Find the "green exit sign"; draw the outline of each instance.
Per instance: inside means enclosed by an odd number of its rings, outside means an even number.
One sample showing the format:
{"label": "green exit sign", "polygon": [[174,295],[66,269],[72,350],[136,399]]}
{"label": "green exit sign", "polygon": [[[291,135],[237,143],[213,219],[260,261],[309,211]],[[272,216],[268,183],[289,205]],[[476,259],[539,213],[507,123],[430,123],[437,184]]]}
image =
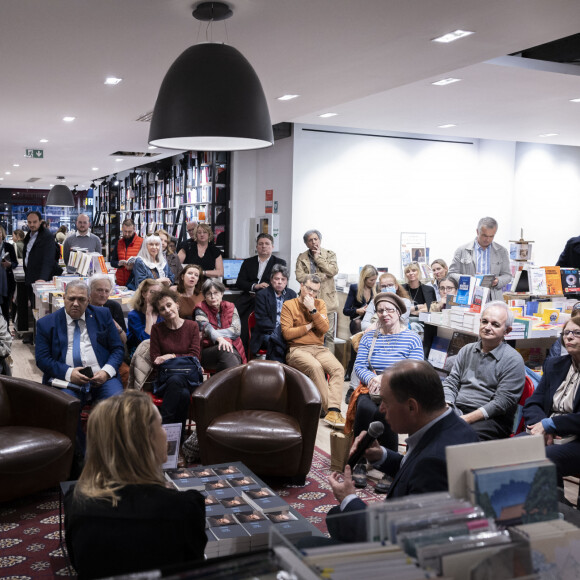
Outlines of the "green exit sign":
{"label": "green exit sign", "polygon": [[43,150],[41,149],[26,149],[26,152],[25,157],[30,158],[42,159],[43,157]]}

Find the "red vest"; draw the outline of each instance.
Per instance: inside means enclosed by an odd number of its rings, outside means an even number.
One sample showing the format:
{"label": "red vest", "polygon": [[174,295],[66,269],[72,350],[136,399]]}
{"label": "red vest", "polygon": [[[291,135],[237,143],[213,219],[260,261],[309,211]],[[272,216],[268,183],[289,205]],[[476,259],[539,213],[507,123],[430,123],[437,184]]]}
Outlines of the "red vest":
{"label": "red vest", "polygon": [[[207,316],[209,323],[216,329],[230,328],[233,318],[235,307],[233,303],[223,300],[220,305],[220,320],[221,324],[218,324],[216,313],[204,300],[197,307],[203,310]],[[225,337],[223,338],[232,343],[241,357],[243,365],[247,362],[246,356],[242,342],[239,337],[235,340]],[[202,347],[206,347],[214,345],[205,336],[202,341]]]}
{"label": "red vest", "polygon": [[[137,257],[144,239],[135,234],[129,246],[127,247],[123,238],[120,239],[117,245],[118,260],[126,260],[133,256]],[[131,273],[126,267],[122,266],[117,268],[116,275],[116,281],[118,285],[125,286],[129,280]]]}

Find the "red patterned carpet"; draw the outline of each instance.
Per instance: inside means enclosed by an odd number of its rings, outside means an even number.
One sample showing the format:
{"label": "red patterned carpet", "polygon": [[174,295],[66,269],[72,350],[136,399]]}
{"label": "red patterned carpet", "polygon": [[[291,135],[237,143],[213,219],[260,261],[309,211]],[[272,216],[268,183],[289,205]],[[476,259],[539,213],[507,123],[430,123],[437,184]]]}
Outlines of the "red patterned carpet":
{"label": "red patterned carpet", "polygon": [[[70,572],[59,545],[59,493],[55,490],[51,490],[0,505],[0,578],[18,580],[45,578],[52,578],[56,576],[69,576]],[[335,503],[328,481],[330,460],[327,454],[316,448],[312,466],[307,478],[306,485],[301,487],[269,482],[274,490],[321,531],[326,532],[325,515]],[[384,501],[384,495],[373,494],[372,487],[368,486],[358,494],[365,502]]]}

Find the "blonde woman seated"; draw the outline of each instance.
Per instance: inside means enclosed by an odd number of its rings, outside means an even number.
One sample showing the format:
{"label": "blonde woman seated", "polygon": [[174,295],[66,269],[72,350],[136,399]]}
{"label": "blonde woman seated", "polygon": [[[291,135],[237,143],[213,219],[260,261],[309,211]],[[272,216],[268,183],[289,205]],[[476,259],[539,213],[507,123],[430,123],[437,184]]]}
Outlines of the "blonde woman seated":
{"label": "blonde woman seated", "polygon": [[144,279],[153,279],[162,283],[171,284],[174,282],[174,277],[161,250],[162,245],[159,237],[155,235],[151,235],[144,240],[137,256],[133,269],[133,279],[127,284],[127,288],[135,290]]}
{"label": "blonde woman seated", "polygon": [[441,281],[447,276],[448,272],[448,267],[446,263],[443,259],[435,259],[431,264],[431,268],[433,275],[433,279],[431,283],[436,293],[436,299],[440,300],[439,286]]}
{"label": "blonde woman seated", "polygon": [[417,316],[422,312],[428,312],[431,303],[436,300],[436,296],[434,288],[430,285],[426,285],[421,282],[421,271],[417,263],[413,262],[404,267],[404,274],[407,280],[407,284],[403,284],[404,289],[408,292],[412,303],[410,314],[412,316]]}
{"label": "blonde woman seated", "polygon": [[376,330],[365,333],[360,341],[354,369],[361,382],[351,397],[347,413],[345,432],[353,430],[355,438],[362,430],[367,430],[370,423],[378,420],[384,424],[385,430],[379,441],[385,448],[398,450],[398,437],[386,422],[384,414],[380,412],[378,403],[371,398],[380,395],[381,375],[385,369],[400,361],[408,359],[417,360],[424,360],[423,348],[420,338],[415,332],[408,330],[401,318],[406,311],[406,307],[402,299],[392,292],[382,292],[375,297],[374,302],[378,318]]}
{"label": "blonde woman seated", "polygon": [[174,246],[169,245],[170,239],[170,235],[165,229],[159,229],[154,233],[161,239],[161,247],[162,253],[168,265],[171,272],[172,272],[175,280],[182,270],[182,266],[178,256],[174,250]]}
{"label": "blonde woman seated", "polygon": [[201,289],[203,281],[202,270],[201,266],[194,264],[190,264],[185,266],[177,277],[177,284],[174,288],[177,292],[179,296],[180,315],[184,318],[193,320],[195,309],[204,299]]}
{"label": "blonde woman seated", "polygon": [[148,395],[139,391],[129,390],[104,400],[95,406],[88,420],[86,463],[77,483],[64,498],[66,542],[70,558],[80,578],[100,578],[154,569],[169,565],[203,559],[207,540],[205,532],[205,505],[203,496],[195,490],[180,491],[167,487],[161,466],[167,459],[167,438],[161,422],[161,416]]}
{"label": "blonde woman seated", "polygon": [[440,297],[438,301],[431,304],[430,312],[439,312],[446,308],[447,298],[449,296],[456,296],[458,289],[458,283],[456,279],[450,276],[444,276],[439,282],[439,289]]}
{"label": "blonde woman seated", "polygon": [[178,253],[179,258],[182,263],[201,265],[203,277],[222,277],[224,274],[223,259],[221,250],[213,243],[214,238],[214,234],[211,228],[208,224],[198,224],[195,229],[192,238],[185,241]]}

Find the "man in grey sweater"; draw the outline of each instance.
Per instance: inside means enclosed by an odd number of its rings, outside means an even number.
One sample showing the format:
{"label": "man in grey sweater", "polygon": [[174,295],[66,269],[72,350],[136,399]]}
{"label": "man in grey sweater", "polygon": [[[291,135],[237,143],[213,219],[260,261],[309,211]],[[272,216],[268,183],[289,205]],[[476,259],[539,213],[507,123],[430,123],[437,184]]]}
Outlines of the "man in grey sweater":
{"label": "man in grey sweater", "polygon": [[514,415],[523,390],[525,379],[525,367],[521,355],[504,341],[504,336],[510,333],[513,320],[513,313],[503,301],[495,301],[488,304],[482,312],[478,341],[464,346],[458,354],[450,374],[443,383],[445,400],[477,433],[481,441],[509,437],[512,431]]}
{"label": "man in grey sweater", "polygon": [[100,239],[95,235],[91,233],[89,228],[90,224],[89,216],[85,214],[79,214],[76,221],[76,232],[68,236],[64,242],[63,247],[63,259],[67,267],[68,273],[75,273],[75,269],[68,266],[71,249],[79,248],[84,249],[88,252],[96,252],[101,253],[102,249]]}

